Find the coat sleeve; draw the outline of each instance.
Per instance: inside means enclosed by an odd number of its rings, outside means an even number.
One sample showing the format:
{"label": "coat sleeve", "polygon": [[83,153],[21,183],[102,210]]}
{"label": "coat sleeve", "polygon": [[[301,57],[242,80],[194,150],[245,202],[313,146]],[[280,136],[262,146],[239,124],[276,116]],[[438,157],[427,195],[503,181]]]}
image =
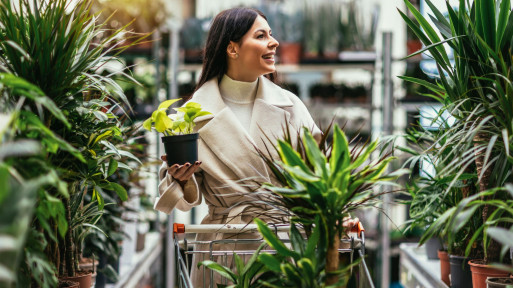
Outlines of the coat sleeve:
{"label": "coat sleeve", "polygon": [[183,211],[188,211],[193,207],[201,204],[202,198],[199,188],[202,181],[201,173],[195,173],[184,186],[183,189],[180,184],[173,180],[171,176],[166,173],[168,168],[167,163],[164,162],[160,169],[159,174],[160,181],[158,187],[159,193],[159,197],[156,198],[154,209],[165,213],[170,214],[175,207]]}

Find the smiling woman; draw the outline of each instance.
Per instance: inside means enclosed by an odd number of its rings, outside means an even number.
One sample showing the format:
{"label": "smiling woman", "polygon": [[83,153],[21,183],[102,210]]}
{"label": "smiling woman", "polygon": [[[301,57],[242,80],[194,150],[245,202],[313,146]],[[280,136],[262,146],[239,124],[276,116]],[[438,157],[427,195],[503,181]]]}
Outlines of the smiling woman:
{"label": "smiling woman", "polygon": [[[246,8],[234,8],[219,13],[213,21],[208,35],[204,54],[203,71],[195,92],[190,100],[200,104],[202,108],[213,114],[195,119],[195,132],[199,133],[198,154],[199,162],[169,165],[164,162],[160,172],[159,198],[155,204],[156,209],[169,214],[175,207],[186,212],[198,204],[204,198],[209,208],[209,214],[203,219],[202,224],[251,223],[256,216],[266,221],[284,222],[284,218],[278,213],[270,212],[267,207],[257,207],[239,204],[250,200],[248,193],[256,187],[250,187],[247,182],[256,183],[278,183],[277,179],[258,155],[257,150],[265,151],[279,139],[285,138],[283,127],[287,127],[293,136],[304,126],[310,128],[315,138],[320,139],[321,133],[304,105],[298,97],[274,84],[275,63],[274,56],[279,43],[273,38],[271,29],[264,14],[257,10]],[[210,284],[209,273],[198,273],[197,266],[193,264],[192,278],[194,287],[203,287],[203,283]],[[199,234],[197,240],[205,241],[227,238],[234,239],[233,235],[221,234]],[[244,234],[242,238],[259,238],[258,234]],[[250,249],[257,248],[238,244],[236,249]],[[222,249],[234,249],[229,245],[224,245]],[[196,247],[196,250],[205,250],[209,247]]]}

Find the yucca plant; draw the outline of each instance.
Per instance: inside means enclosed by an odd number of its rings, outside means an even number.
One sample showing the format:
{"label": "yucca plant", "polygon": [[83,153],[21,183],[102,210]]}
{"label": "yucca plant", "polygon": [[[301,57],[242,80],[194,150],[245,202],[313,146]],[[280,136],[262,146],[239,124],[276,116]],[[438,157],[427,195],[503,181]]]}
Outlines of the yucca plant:
{"label": "yucca plant", "polygon": [[306,240],[293,222],[290,226],[290,245],[288,246],[260,219],[255,220],[259,231],[266,243],[277,252],[275,254],[263,253],[257,259],[266,266],[268,272],[260,276],[257,282],[264,287],[300,287],[304,288],[325,287],[344,287],[347,283],[351,269],[356,263],[353,263],[349,266],[337,271],[337,281],[328,286],[326,282],[328,278],[326,268],[326,256],[328,249],[328,241],[329,233],[322,221],[319,216],[314,220],[315,224],[312,233]]}
{"label": "yucca plant", "polygon": [[[474,233],[482,223],[479,217],[470,219],[464,230],[459,233],[445,233],[449,220],[443,215],[449,210],[453,211],[454,207],[464,198],[475,194],[475,185],[476,177],[475,173],[465,173],[458,176],[456,171],[452,174],[442,173],[450,159],[446,150],[442,153],[438,153],[438,147],[445,145],[449,138],[446,131],[452,129],[446,120],[436,116],[432,121],[440,124],[438,129],[422,128],[418,130],[413,128],[404,136],[411,147],[399,147],[398,149],[412,155],[403,165],[413,170],[416,165],[421,170],[426,170],[422,174],[412,179],[411,184],[407,184],[407,189],[412,199],[405,202],[411,206],[409,207],[410,218],[406,223],[406,229],[420,228],[426,230],[419,241],[419,245],[424,244],[430,238],[442,238],[449,241],[448,252],[453,255],[464,255],[464,252]],[[472,256],[474,257],[481,252],[476,250]],[[432,172],[427,168],[432,167]],[[451,184],[456,179],[455,183]]]}
{"label": "yucca plant", "polygon": [[[36,141],[26,140],[15,141],[12,134],[15,114],[0,114],[1,121],[0,128],[0,237],[0,287],[15,287],[17,276],[17,272],[23,259],[24,247],[27,240],[31,238],[30,224],[36,203],[38,190],[42,187],[49,186],[58,186],[60,181],[55,171],[51,173],[32,179],[24,179],[20,174],[13,166],[13,162],[21,158],[41,155],[43,152],[40,145]],[[40,258],[41,263],[49,264],[47,259]],[[37,272],[42,273],[48,272],[48,270],[38,269]],[[30,260],[35,260],[38,255],[34,255]]]}
{"label": "yucca plant", "polygon": [[[439,73],[437,84],[406,77],[401,78],[426,86],[433,92],[431,96],[444,104],[440,114],[446,111],[456,119],[455,124],[446,132],[449,139],[444,145],[440,145],[438,155],[445,153],[450,156],[449,160],[439,157],[440,161],[446,161],[446,169],[439,172],[444,175],[456,175],[448,187],[456,184],[460,176],[466,173],[475,173],[478,179],[479,191],[483,192],[494,187],[501,187],[513,181],[513,158],[511,153],[513,126],[513,109],[511,68],[512,60],[511,50],[513,43],[513,17],[510,0],[477,0],[472,2],[460,1],[457,9],[452,8],[447,2],[448,17],[444,16],[429,0],[425,0],[433,12],[433,27],[410,2],[405,0],[406,5],[417,21],[413,22],[403,12],[399,11],[408,26],[421,40],[426,48],[414,54],[428,51],[436,63]],[[499,247],[496,242],[484,247],[486,254],[485,261],[498,259]],[[484,205],[481,216],[484,223],[494,213],[493,208]],[[450,59],[444,48],[444,42],[454,51],[454,59]],[[499,199],[505,195],[489,194],[483,200]],[[469,171],[474,164],[476,171]]]}
{"label": "yucca plant", "polygon": [[[91,193],[101,211],[104,204],[102,193],[105,189],[115,191],[123,201],[127,199],[126,189],[108,179],[118,168],[131,169],[118,159],[136,156],[115,146],[124,141],[120,128],[121,124],[114,112],[130,109],[123,91],[111,76],[118,74],[131,79],[124,71],[109,71],[105,69],[109,61],[120,61],[115,57],[129,46],[135,44],[147,36],[135,36],[122,29],[106,32],[104,24],[96,22],[97,16],[91,13],[91,1],[87,0],[77,2],[62,0],[39,1],[21,0],[14,3],[9,0],[0,0],[0,67],[8,73],[24,79],[39,88],[35,93],[26,94],[23,89],[9,91],[2,100],[9,107],[23,107],[20,111],[18,138],[30,138],[40,142],[45,154],[44,159],[31,159],[17,163],[17,168],[24,177],[30,178],[46,172],[46,168],[58,170],[58,177],[65,182],[58,189],[52,188],[39,191],[33,229],[44,232],[44,240],[49,242],[45,252],[58,270],[65,263],[66,267],[59,270],[72,277],[75,273],[73,256],[75,243],[71,229],[71,207],[68,194]],[[128,38],[133,38],[129,45],[122,44]],[[48,281],[42,279],[45,285],[54,286]],[[27,265],[28,269],[32,269],[33,265]]]}
{"label": "yucca plant", "polygon": [[265,244],[261,244],[255,251],[248,261],[245,263],[241,257],[234,252],[235,271],[233,271],[228,267],[222,265],[210,260],[205,260],[199,263],[198,262],[198,267],[203,266],[214,271],[233,284],[225,285],[217,283],[217,288],[251,288],[262,287],[262,285],[256,281],[264,273],[268,270],[264,264],[260,261],[258,259],[260,252],[265,246]]}
{"label": "yucca plant", "polygon": [[289,131],[285,140],[279,140],[276,149],[280,158],[274,160],[270,153],[259,152],[261,156],[266,162],[278,180],[279,185],[266,183],[261,187],[267,192],[256,204],[270,205],[291,215],[292,222],[304,224],[307,235],[310,235],[313,222],[318,216],[328,232],[328,243],[326,269],[328,275],[327,284],[335,284],[338,280],[336,273],[339,269],[339,259],[338,250],[341,237],[345,230],[344,221],[352,212],[365,207],[375,207],[380,194],[373,191],[382,184],[395,180],[407,170],[401,169],[391,173],[387,172],[388,164],[395,158],[389,153],[381,153],[378,158],[371,160],[371,155],[376,152],[380,144],[377,140],[365,145],[356,145],[351,148],[346,136],[336,124],[333,130],[333,140],[329,145],[325,145],[330,131],[326,131],[319,145],[307,128],[303,128],[302,138],[298,136],[297,146],[293,146],[292,138]]}

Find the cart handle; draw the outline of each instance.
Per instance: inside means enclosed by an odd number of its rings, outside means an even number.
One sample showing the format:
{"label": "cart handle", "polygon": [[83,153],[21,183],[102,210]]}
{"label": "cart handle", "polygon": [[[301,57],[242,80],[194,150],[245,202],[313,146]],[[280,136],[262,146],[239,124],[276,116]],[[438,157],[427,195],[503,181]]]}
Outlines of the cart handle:
{"label": "cart handle", "polygon": [[[185,233],[185,224],[179,223],[173,223],[173,232],[179,234]],[[358,224],[351,228],[351,232],[355,233],[359,236],[362,234],[360,233],[365,231],[365,230],[361,222],[358,222]],[[251,225],[243,224],[244,225],[243,227],[249,226]],[[229,226],[228,227],[228,229],[231,229]],[[233,225],[231,226],[235,226],[237,225]]]}
{"label": "cart handle", "polygon": [[357,222],[359,223],[351,228],[351,232],[356,233],[359,237],[361,236],[361,232],[365,232],[365,230],[362,223],[361,222]]}

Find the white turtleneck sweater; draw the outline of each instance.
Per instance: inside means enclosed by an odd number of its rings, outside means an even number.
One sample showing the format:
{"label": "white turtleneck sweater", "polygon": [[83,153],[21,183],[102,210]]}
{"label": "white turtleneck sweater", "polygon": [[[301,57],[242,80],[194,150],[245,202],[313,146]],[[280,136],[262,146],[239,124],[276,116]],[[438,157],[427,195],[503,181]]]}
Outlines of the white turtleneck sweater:
{"label": "white turtleneck sweater", "polygon": [[221,95],[225,103],[232,111],[245,129],[249,132],[252,115],[252,112],[258,86],[258,79],[253,82],[245,82],[233,80],[225,74],[220,82],[219,87]]}

